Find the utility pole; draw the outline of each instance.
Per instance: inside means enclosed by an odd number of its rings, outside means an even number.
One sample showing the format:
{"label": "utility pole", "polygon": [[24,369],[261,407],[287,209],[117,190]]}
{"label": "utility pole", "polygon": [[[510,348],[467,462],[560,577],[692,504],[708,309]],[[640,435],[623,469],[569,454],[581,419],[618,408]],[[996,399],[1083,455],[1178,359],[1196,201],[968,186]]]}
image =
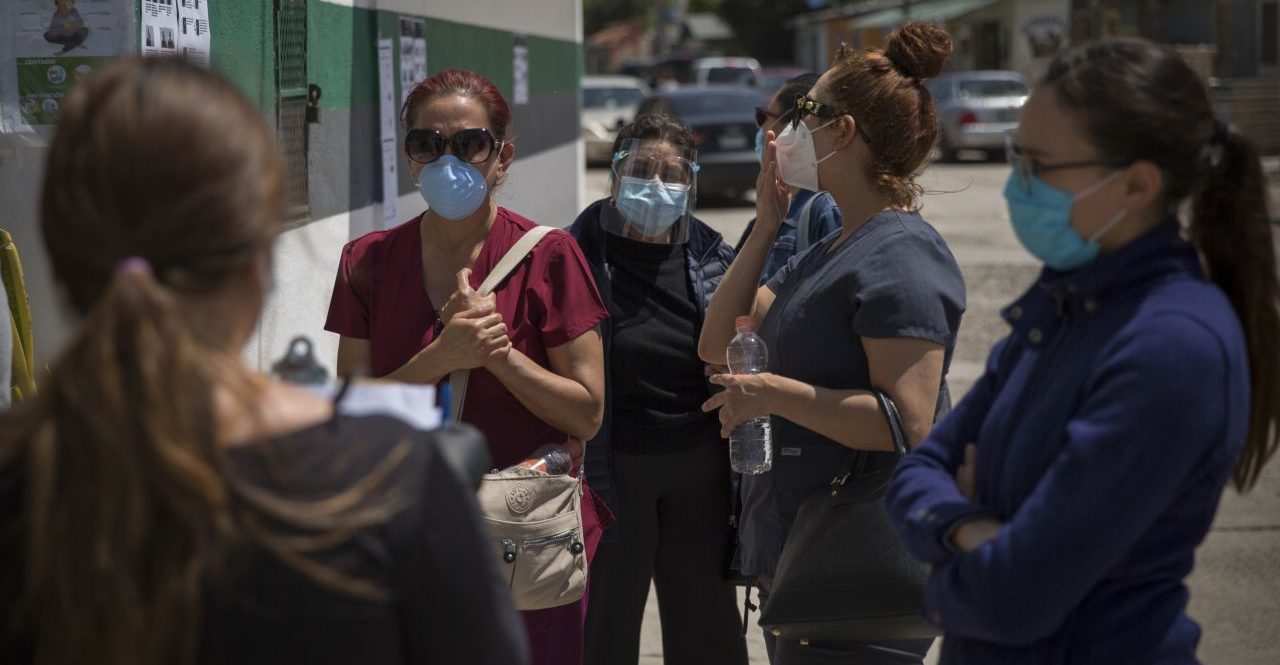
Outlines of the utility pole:
{"label": "utility pole", "polygon": [[654,0],[653,6],[654,22],[654,53],[655,57],[662,57],[667,55],[669,50],[667,39],[666,14],[666,4],[665,0]]}

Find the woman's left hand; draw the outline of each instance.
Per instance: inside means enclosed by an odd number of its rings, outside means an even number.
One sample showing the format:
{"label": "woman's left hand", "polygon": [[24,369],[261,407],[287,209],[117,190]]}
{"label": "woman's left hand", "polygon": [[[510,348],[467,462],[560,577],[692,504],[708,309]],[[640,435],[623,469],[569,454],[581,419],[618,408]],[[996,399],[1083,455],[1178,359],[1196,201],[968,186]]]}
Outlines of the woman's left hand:
{"label": "woman's left hand", "polygon": [[772,373],[754,374],[716,374],[710,377],[710,383],[724,387],[724,390],[714,395],[702,405],[702,411],[707,412],[720,409],[719,418],[722,425],[721,434],[722,438],[728,438],[733,428],[742,423],[755,418],[772,414],[768,404],[773,396]]}

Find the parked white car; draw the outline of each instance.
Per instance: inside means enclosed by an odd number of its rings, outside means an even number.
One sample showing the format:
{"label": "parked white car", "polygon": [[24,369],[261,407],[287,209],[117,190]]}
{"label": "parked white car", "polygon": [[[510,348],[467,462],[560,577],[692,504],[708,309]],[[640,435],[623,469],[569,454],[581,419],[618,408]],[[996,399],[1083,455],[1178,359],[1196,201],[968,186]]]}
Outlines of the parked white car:
{"label": "parked white car", "polygon": [[757,85],[757,79],[761,68],[759,62],[755,58],[739,57],[707,57],[697,59],[692,66],[694,83],[698,85],[721,84],[752,86]]}
{"label": "parked white car", "polygon": [[584,76],[582,80],[582,104],[581,121],[587,161],[590,165],[610,162],[610,152],[618,131],[632,120],[637,109],[650,93],[648,86],[638,79],[630,76]]}

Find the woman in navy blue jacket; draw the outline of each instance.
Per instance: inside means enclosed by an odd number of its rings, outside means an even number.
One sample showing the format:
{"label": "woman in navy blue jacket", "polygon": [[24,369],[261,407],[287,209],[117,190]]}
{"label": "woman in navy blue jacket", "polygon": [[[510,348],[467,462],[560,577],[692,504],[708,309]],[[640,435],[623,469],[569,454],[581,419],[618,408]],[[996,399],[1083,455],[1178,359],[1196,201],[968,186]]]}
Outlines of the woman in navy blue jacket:
{"label": "woman in navy blue jacket", "polygon": [[[1228,478],[1245,491],[1275,449],[1280,410],[1276,263],[1260,161],[1248,140],[1216,118],[1203,84],[1176,53],[1140,39],[1085,43],[1058,57],[1029,99],[1009,154],[1014,167],[1006,192],[1012,224],[1024,246],[1047,265],[1034,287],[1002,312],[1013,332],[992,351],[984,377],[920,447],[900,464],[889,490],[888,509],[909,548],[933,567],[925,598],[926,615],[945,630],[943,663],[1194,663],[1200,628],[1185,614],[1188,592],[1182,580],[1192,570],[1194,549],[1204,539]],[[1181,225],[1176,211],[1188,201],[1189,218]]]}
{"label": "woman in navy blue jacket", "polygon": [[601,326],[606,362],[606,400],[603,424],[597,437],[586,446],[585,468],[591,485],[618,517],[592,561],[585,648],[586,665],[635,665],[639,659],[641,623],[651,584],[656,587],[666,663],[746,665],[747,655],[733,587],[724,577],[727,546],[731,542],[729,453],[719,435],[720,421],[700,408],[711,392],[696,346],[708,303],[733,259],[732,250],[716,232],[692,215],[698,169],[692,133],[686,125],[664,113],[643,114],[620,131],[614,145],[610,196],[590,205],[568,229],[580,245],[611,316]]}

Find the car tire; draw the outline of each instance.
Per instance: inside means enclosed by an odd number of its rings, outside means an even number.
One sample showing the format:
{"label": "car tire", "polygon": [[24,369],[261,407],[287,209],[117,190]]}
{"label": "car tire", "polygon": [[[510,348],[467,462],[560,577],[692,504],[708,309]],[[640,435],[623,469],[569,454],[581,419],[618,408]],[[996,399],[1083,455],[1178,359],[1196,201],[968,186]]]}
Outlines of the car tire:
{"label": "car tire", "polygon": [[955,163],[959,161],[957,150],[954,148],[949,140],[945,131],[943,131],[938,145],[939,155],[939,161],[945,163]]}

